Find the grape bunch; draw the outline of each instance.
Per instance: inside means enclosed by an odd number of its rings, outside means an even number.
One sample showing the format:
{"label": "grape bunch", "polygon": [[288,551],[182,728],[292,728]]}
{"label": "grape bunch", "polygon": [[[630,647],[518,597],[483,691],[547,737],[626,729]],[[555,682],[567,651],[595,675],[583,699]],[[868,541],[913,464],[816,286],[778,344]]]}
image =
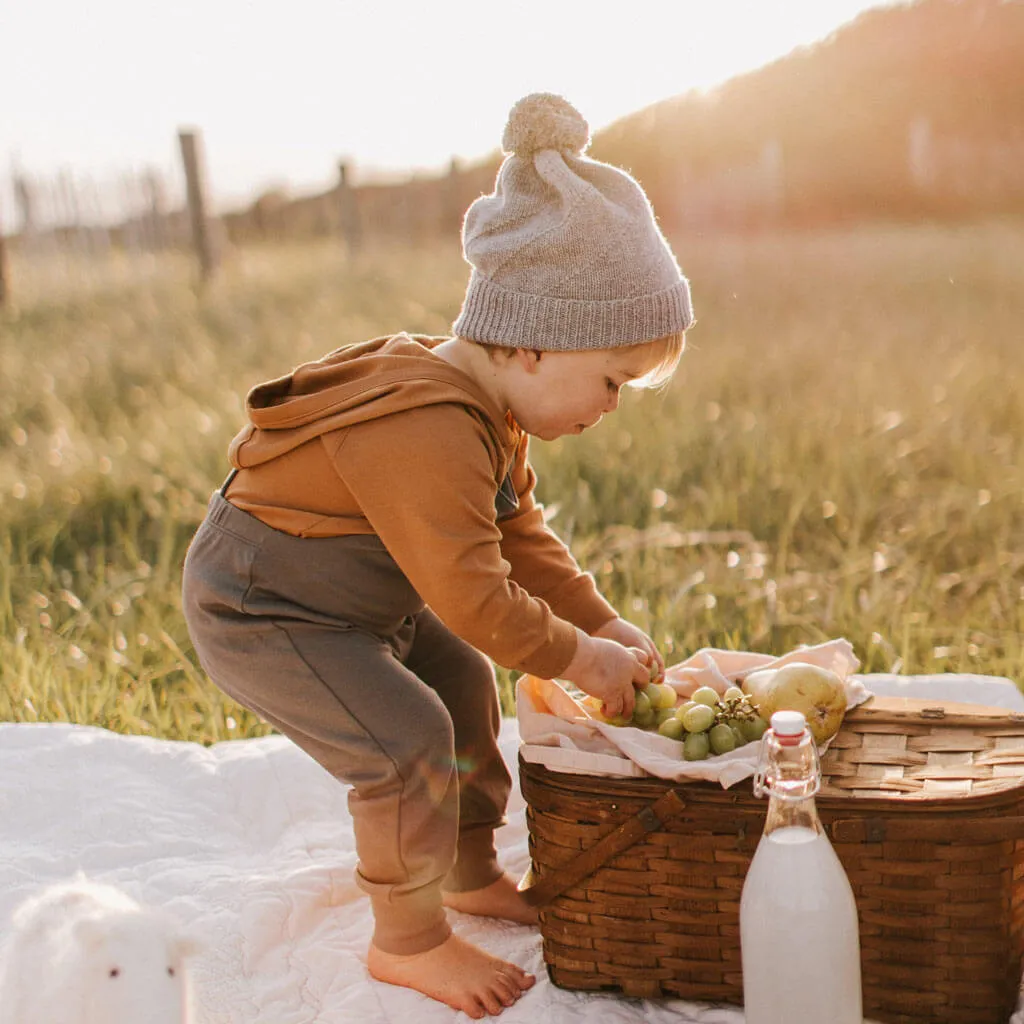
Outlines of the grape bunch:
{"label": "grape bunch", "polygon": [[769,724],[758,713],[750,698],[739,687],[731,686],[721,695],[710,686],[699,687],[687,700],[677,704],[678,696],[673,687],[664,683],[650,683],[636,691],[634,708],[631,718],[611,717],[604,719],[614,725],[637,727],[682,742],[682,756],[687,761],[702,760],[714,755],[723,754],[761,738]]}

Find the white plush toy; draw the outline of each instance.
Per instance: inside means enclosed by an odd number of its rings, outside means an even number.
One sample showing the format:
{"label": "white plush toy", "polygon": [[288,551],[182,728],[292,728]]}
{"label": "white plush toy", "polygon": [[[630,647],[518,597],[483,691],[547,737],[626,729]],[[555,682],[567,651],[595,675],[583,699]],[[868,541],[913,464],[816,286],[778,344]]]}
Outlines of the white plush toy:
{"label": "white plush toy", "polygon": [[143,907],[116,888],[91,881],[79,874],[71,881],[50,886],[25,901],[15,910],[0,964],[0,1024],[194,1024],[190,1012],[186,959],[197,951],[197,945],[181,931],[180,926],[163,912]]}

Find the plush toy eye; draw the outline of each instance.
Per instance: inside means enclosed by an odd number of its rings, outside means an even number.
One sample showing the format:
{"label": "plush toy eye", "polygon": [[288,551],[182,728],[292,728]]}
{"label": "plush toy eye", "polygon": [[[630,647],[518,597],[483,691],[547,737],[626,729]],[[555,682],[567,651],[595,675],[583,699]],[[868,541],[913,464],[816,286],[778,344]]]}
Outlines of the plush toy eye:
{"label": "plush toy eye", "polygon": [[173,967],[169,966],[167,968],[167,973],[172,979],[175,975],[175,970]]}
{"label": "plush toy eye", "polygon": [[120,973],[120,969],[117,967],[115,967],[110,969],[109,973],[109,977],[113,978],[117,978]]}

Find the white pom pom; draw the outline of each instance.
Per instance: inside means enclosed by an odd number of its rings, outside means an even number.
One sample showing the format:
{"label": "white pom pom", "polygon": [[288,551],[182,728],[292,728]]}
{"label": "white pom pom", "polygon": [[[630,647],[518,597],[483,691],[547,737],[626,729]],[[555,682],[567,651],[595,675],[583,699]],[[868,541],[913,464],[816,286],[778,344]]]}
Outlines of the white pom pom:
{"label": "white pom pom", "polygon": [[502,147],[505,152],[524,157],[545,149],[582,153],[590,143],[589,126],[581,114],[563,97],[549,93],[533,93],[518,101],[510,112],[503,136]]}

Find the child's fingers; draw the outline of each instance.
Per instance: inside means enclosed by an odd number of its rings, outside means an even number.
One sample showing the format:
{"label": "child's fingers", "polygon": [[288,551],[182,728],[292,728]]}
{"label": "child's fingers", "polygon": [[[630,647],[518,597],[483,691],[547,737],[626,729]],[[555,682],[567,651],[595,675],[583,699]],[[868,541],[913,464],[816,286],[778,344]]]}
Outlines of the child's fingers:
{"label": "child's fingers", "polygon": [[602,713],[607,717],[619,717],[628,718],[632,715],[634,704],[632,687],[629,692],[606,700],[602,703]]}
{"label": "child's fingers", "polygon": [[663,681],[666,669],[663,657],[655,646],[653,650],[654,667],[656,670],[656,681]]}
{"label": "child's fingers", "polygon": [[601,707],[601,713],[607,717],[613,717],[621,714],[623,700],[619,697],[602,700]]}
{"label": "child's fingers", "polygon": [[649,666],[652,676],[652,681],[660,682],[664,680],[665,671],[666,669],[663,657],[654,642],[650,641],[648,649],[650,656]]}
{"label": "child's fingers", "polygon": [[635,661],[632,680],[634,685],[643,685],[651,681],[651,670],[650,666],[651,658],[650,653],[640,648],[629,648],[630,652],[634,655]]}
{"label": "child's fingers", "polygon": [[665,674],[665,667],[663,659],[656,646],[651,642],[642,648],[630,648],[638,653],[647,669],[647,675],[643,682],[662,682]]}

